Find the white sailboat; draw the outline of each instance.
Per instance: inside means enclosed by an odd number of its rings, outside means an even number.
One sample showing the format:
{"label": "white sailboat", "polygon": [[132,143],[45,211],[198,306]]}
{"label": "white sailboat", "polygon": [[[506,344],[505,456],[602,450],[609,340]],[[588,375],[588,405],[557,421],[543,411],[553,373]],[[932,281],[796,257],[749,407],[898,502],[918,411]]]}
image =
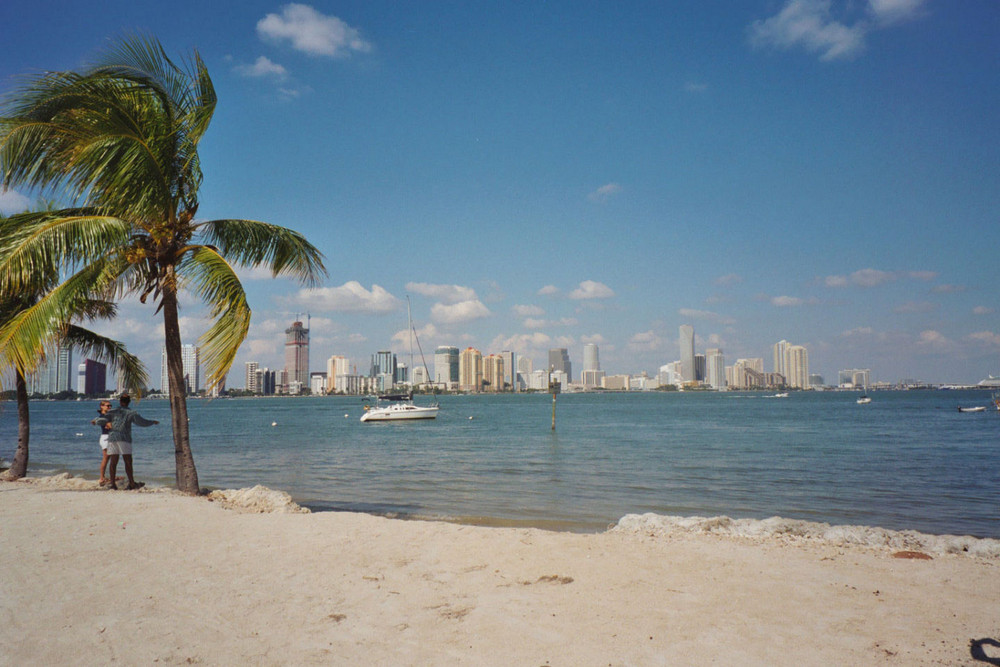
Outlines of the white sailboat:
{"label": "white sailboat", "polygon": [[[375,406],[366,406],[365,411],[360,420],[362,422],[416,420],[435,419],[439,410],[439,405],[421,406],[414,404],[412,388],[407,394],[389,394],[377,396]],[[412,324],[409,297],[407,297],[408,324],[409,330],[410,364],[409,368],[413,369],[413,340],[416,334]],[[420,353],[426,376],[429,375],[421,348]],[[417,342],[419,349],[419,338]]]}
{"label": "white sailboat", "polygon": [[[857,404],[862,405],[871,403],[872,399],[867,395],[867,380],[864,385],[863,395],[856,400]],[[866,375],[867,378],[867,372]]]}

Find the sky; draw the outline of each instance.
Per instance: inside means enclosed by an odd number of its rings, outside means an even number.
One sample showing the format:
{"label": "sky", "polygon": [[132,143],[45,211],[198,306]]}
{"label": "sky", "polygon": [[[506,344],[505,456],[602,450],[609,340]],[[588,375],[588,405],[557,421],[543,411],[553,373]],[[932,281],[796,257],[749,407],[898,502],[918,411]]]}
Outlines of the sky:
{"label": "sky", "polygon": [[[178,61],[197,50],[209,68],[219,96],[217,112],[201,147],[203,181],[199,219],[251,218],[297,229],[323,252],[329,277],[314,289],[248,269],[240,270],[253,310],[252,324],[229,378],[229,386],[242,387],[244,361],[281,369],[285,329],[298,317],[311,325],[311,370],[325,370],[327,357],[344,354],[364,373],[377,350],[392,349],[408,360],[406,298],[428,363],[437,345],[472,346],[486,354],[512,350],[545,367],[549,348],[565,347],[579,370],[585,343],[598,343],[602,369],[609,374],[649,372],[679,358],[678,325],[694,326],[697,352],[720,347],[727,359],[763,357],[770,372],[773,343],[783,340],[807,347],[811,371],[834,383],[841,368],[871,368],[873,381],[975,382],[1000,370],[1000,4],[992,0],[708,0],[697,2],[281,2],[9,0],[0,5],[0,96],[42,71],[79,69],[116,38],[135,33],[155,35]],[[126,342],[159,379],[162,326],[152,307],[128,301],[113,323],[93,327]],[[182,335],[193,344],[208,327],[205,309],[190,296],[182,302]],[[35,204],[37,192],[0,191],[0,212],[13,213]]]}

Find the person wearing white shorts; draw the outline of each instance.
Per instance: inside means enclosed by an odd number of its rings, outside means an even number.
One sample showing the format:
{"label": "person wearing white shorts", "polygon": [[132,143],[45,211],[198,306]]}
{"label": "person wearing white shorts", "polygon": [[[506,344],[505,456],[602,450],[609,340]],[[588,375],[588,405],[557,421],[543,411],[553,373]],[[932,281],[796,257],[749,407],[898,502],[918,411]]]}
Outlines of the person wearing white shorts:
{"label": "person wearing white shorts", "polygon": [[[104,421],[99,425],[101,432],[99,440],[99,444],[102,451],[102,457],[99,480],[99,485],[104,486],[109,483],[105,473],[109,459],[107,450],[108,444],[108,432],[110,428],[110,424]],[[99,417],[90,423],[97,424],[98,419],[103,418],[111,409],[111,402],[108,400],[101,400],[99,406]]]}
{"label": "person wearing white shorts", "polygon": [[105,416],[95,420],[99,425],[109,424],[107,451],[110,467],[110,482],[107,486],[111,489],[117,489],[115,476],[119,457],[123,458],[128,481],[127,490],[140,489],[144,484],[135,482],[133,472],[132,449],[132,439],[131,428],[133,424],[144,427],[158,425],[158,421],[145,419],[136,411],[129,409],[130,399],[129,394],[122,394],[119,399],[120,407],[110,411]]}

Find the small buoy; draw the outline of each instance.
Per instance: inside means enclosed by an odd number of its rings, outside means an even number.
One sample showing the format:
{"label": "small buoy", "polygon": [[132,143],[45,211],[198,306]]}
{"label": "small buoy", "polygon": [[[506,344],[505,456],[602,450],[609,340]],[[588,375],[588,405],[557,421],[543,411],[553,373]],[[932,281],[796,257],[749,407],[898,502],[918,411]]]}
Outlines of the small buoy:
{"label": "small buoy", "polygon": [[344,418],[348,418],[349,416],[350,415],[345,413],[344,416]]}
{"label": "small buoy", "polygon": [[473,420],[473,416],[469,416],[469,420]]}
{"label": "small buoy", "polygon": [[277,425],[277,422],[272,422],[271,425],[273,427]]}
{"label": "small buoy", "polygon": [[78,437],[82,437],[84,434],[81,432],[77,432],[76,435]]}

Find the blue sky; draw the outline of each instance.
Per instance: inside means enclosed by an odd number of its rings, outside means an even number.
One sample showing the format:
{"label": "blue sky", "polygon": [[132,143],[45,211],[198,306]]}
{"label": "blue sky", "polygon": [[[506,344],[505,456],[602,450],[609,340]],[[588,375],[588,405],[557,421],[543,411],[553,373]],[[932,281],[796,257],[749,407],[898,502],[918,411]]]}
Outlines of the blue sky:
{"label": "blue sky", "polygon": [[[300,230],[325,253],[330,278],[314,291],[244,271],[255,317],[229,383],[241,387],[243,361],[281,367],[284,331],[297,313],[311,313],[313,370],[324,370],[329,355],[345,354],[363,370],[377,349],[404,351],[407,294],[425,353],[439,345],[474,346],[487,353],[513,349],[543,365],[549,347],[566,347],[579,367],[584,342],[597,342],[607,373],[651,373],[677,357],[677,326],[694,325],[698,351],[721,346],[729,363],[740,357],[763,357],[770,371],[772,343],[782,339],[808,347],[811,371],[834,381],[840,368],[869,367],[875,379],[971,382],[1000,372],[1000,219],[1000,5],[992,0],[768,0],[684,2],[410,3],[368,2],[69,2],[17,0],[0,4],[0,94],[14,89],[20,75],[78,67],[115,37],[137,31],[155,34],[173,56],[199,51],[212,74],[221,101],[201,151],[205,176],[199,216],[257,218]],[[124,303],[119,320],[104,330],[125,340],[158,378],[161,326],[151,307]],[[182,313],[185,338],[193,342],[207,327],[200,305],[188,300]],[[0,193],[0,211],[11,213],[35,201],[33,192]]]}

